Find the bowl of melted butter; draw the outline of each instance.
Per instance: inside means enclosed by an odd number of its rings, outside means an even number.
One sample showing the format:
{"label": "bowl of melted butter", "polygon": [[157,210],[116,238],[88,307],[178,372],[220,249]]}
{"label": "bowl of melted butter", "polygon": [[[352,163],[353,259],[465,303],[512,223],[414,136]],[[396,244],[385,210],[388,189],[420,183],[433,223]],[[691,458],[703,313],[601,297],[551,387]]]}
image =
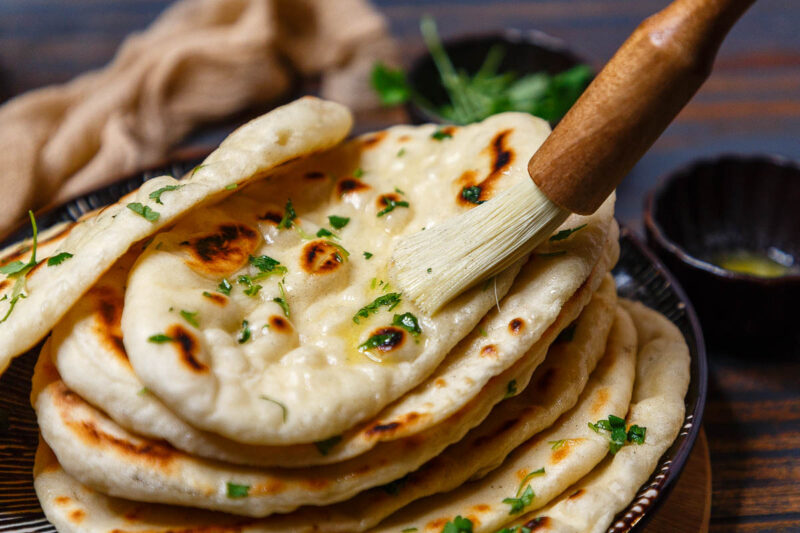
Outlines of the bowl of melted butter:
{"label": "bowl of melted butter", "polygon": [[778,156],[760,156],[725,155],[716,158],[695,161],[663,177],[647,198],[645,208],[645,225],[648,242],[656,253],[681,282],[696,308],[710,343],[753,353],[766,348],[796,354],[800,346],[800,179],[800,163]]}

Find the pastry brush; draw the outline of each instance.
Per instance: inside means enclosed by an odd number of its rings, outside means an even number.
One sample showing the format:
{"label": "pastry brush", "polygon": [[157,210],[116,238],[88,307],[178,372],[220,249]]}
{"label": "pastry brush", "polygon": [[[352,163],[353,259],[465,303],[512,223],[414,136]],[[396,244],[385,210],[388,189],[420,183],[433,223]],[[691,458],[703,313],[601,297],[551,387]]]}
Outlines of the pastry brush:
{"label": "pastry brush", "polygon": [[570,213],[591,214],[599,207],[700,87],[710,73],[717,50],[728,31],[754,0],[675,0],[664,9],[642,22],[610,60],[529,161],[528,172],[531,178],[515,185],[467,212],[399,240],[393,254],[390,272],[397,286],[424,311],[433,313],[466,289],[498,273],[529,253],[563,223]]}

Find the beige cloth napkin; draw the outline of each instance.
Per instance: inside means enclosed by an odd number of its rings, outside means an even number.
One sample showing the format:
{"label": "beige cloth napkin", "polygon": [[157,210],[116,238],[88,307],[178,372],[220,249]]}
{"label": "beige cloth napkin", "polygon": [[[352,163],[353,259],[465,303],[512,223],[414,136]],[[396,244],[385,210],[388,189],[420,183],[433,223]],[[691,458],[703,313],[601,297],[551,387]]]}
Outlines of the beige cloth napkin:
{"label": "beige cloth napkin", "polygon": [[[392,53],[384,19],[364,0],[180,0],[164,12],[146,31],[128,37],[111,63],[101,70],[82,75],[71,82],[26,93],[0,106],[0,232],[4,232],[30,209],[65,200],[160,161],[171,147],[199,123],[221,118],[252,105],[271,101],[289,89],[293,69],[305,75],[323,74],[323,91],[338,92],[338,100],[347,99],[352,84],[364,84],[364,64],[377,53]],[[354,72],[362,78],[352,81]]]}

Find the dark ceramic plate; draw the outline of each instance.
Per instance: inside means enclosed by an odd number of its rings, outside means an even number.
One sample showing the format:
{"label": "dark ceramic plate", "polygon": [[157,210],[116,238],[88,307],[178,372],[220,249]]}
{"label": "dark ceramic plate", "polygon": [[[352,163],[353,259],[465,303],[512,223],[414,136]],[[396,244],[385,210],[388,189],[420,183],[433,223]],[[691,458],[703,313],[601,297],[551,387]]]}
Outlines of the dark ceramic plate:
{"label": "dark ceramic plate", "polygon": [[[707,366],[704,341],[693,310],[682,290],[653,254],[624,228],[620,237],[621,253],[619,261],[613,272],[621,296],[640,301],[664,314],[677,325],[687,340],[691,355],[691,380],[686,398],[686,420],[680,435],[661,459],[654,473],[625,511],[620,513],[608,532],[617,533],[640,531],[675,483],[689,455],[699,431],[706,396]],[[39,346],[14,361],[0,380],[0,532],[55,532],[41,510],[33,488],[32,472],[38,432],[34,413],[29,403],[30,381]],[[181,176],[200,161],[186,161],[136,176],[75,200],[39,216],[39,227],[44,228],[63,220],[74,220],[87,211],[113,202],[148,179],[165,174]],[[26,236],[22,229],[0,246],[8,245]]]}

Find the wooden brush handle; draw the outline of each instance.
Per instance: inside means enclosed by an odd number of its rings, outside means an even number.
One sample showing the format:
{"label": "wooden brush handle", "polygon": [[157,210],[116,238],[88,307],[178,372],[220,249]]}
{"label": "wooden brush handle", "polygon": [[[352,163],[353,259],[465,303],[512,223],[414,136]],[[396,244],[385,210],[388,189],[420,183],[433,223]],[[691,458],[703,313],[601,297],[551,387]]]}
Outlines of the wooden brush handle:
{"label": "wooden brush handle", "polygon": [[529,162],[529,175],[546,196],[559,206],[580,214],[590,214],[596,210],[695,93],[710,73],[716,53],[723,39],[735,22],[755,0],[675,0],[663,10],[645,20],[625,42],[562,120]]}

